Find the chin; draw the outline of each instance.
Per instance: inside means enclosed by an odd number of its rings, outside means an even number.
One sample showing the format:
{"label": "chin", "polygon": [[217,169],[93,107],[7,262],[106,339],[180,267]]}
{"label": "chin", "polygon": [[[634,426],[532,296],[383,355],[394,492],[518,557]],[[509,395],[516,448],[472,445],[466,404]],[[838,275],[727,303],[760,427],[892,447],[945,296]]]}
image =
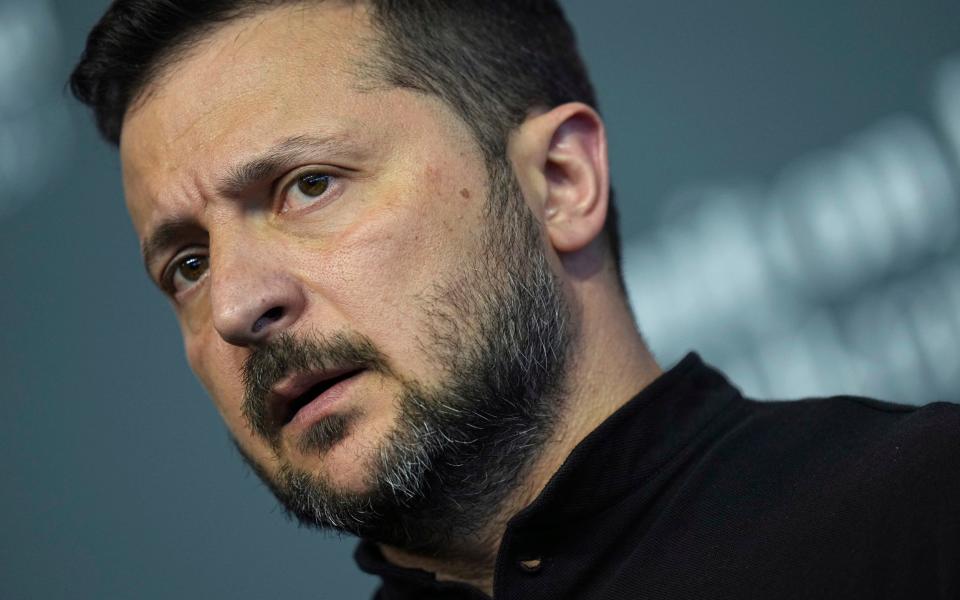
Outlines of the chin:
{"label": "chin", "polygon": [[285,443],[286,462],[293,468],[303,472],[312,474],[314,478],[323,481],[331,488],[345,494],[363,494],[370,491],[372,475],[371,470],[386,434],[376,423],[370,423],[364,414],[358,412],[351,414],[333,428],[337,433],[337,438],[325,441],[318,448],[307,442],[306,448],[299,447],[305,444]]}

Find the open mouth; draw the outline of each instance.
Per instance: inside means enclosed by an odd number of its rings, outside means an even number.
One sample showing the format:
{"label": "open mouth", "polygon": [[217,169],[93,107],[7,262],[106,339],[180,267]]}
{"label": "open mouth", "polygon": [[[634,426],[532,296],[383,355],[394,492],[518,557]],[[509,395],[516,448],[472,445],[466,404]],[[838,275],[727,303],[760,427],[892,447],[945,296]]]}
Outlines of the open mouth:
{"label": "open mouth", "polygon": [[290,400],[287,404],[282,419],[282,424],[285,425],[291,422],[296,416],[299,411],[324,394],[333,387],[342,382],[360,373],[361,369],[355,369],[320,381],[309,387],[306,391]]}

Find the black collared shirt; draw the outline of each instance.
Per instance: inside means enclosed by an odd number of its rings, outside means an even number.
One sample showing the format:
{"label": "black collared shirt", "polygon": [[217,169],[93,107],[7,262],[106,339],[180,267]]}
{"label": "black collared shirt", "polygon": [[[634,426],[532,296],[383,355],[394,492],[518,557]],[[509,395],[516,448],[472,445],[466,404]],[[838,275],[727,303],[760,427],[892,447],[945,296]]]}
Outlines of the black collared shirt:
{"label": "black collared shirt", "polygon": [[[537,499],[510,521],[498,555],[494,580],[494,599],[676,599],[741,598],[812,599],[837,598],[960,599],[960,406],[940,403],[918,408],[849,397],[781,402],[757,402],[743,398],[724,377],[691,354],[611,416],[577,446]],[[355,556],[362,569],[383,579],[377,600],[486,599],[487,595],[464,585],[437,581],[429,573],[389,565],[374,544],[361,543]]]}

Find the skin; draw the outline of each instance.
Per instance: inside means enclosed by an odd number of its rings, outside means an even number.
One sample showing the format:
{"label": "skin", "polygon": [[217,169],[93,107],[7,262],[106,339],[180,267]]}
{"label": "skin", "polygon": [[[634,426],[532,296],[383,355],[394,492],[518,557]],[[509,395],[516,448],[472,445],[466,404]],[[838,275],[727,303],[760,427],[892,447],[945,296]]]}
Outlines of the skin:
{"label": "skin", "polygon": [[[438,98],[363,81],[354,68],[374,36],[364,8],[327,2],[308,7],[275,9],[222,25],[159,75],[126,115],[120,146],[127,206],[138,235],[153,250],[147,268],[155,280],[167,266],[186,255],[209,256],[211,267],[195,283],[182,279],[171,299],[181,327],[188,360],[241,447],[270,474],[277,468],[268,443],[252,433],[240,412],[244,392],[239,369],[253,348],[281,332],[325,334],[354,330],[370,338],[400,374],[431,383],[443,375],[418,346],[426,331],[424,300],[439,284],[458,280],[469,257],[479,251],[489,184],[480,152],[466,125]],[[534,110],[509,139],[508,155],[531,213],[541,223],[546,255],[562,282],[580,332],[573,350],[567,411],[527,478],[476,537],[462,542],[471,561],[425,558],[384,546],[385,556],[397,564],[434,571],[440,579],[467,581],[491,595],[493,563],[507,520],[534,499],[576,444],[609,415],[661,373],[635,327],[601,234],[607,210],[609,179],[604,126],[595,112],[581,103]],[[362,409],[363,415],[347,438],[322,455],[301,455],[291,440],[283,439],[284,457],[347,491],[364,491],[371,455],[395,423],[398,382],[385,375],[363,373],[334,410]],[[222,179],[239,165],[293,136],[314,136],[330,142],[307,149],[277,172],[264,174],[245,189],[224,193]],[[306,197],[287,184],[305,170],[332,174],[330,189],[320,198]],[[162,248],[146,242],[171,218],[185,224]],[[253,325],[272,308],[275,318]]]}

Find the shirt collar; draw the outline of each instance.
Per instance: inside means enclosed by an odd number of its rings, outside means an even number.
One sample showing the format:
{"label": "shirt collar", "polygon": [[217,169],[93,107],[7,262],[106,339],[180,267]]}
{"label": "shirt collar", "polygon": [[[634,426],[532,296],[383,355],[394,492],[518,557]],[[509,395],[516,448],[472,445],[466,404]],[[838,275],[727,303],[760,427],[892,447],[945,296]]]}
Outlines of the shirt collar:
{"label": "shirt collar", "polygon": [[[714,421],[743,398],[722,374],[706,365],[696,353],[690,353],[670,370],[664,373],[616,411],[577,445],[535,500],[510,520],[504,540],[521,530],[527,535],[591,517],[615,505],[627,495],[642,490],[652,496],[660,483],[673,469],[665,468],[672,462],[683,460]],[[363,571],[381,577],[388,588],[420,589],[429,588],[438,597],[455,590],[463,597],[464,585],[437,582],[430,572],[398,567],[386,561],[376,544],[362,540],[354,556]]]}
{"label": "shirt collar", "polygon": [[653,484],[668,462],[675,459],[731,402],[743,398],[722,374],[706,365],[696,353],[690,353],[674,367],[660,376],[614,413],[577,445],[534,502],[512,519],[508,527],[548,527],[600,511],[617,503],[624,495]]}

